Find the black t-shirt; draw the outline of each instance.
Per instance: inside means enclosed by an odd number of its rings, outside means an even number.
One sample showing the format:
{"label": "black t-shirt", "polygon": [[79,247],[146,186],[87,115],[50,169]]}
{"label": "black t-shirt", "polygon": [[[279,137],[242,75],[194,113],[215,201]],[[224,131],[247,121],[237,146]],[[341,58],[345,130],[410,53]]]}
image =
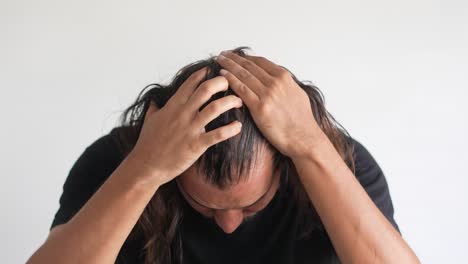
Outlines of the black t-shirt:
{"label": "black t-shirt", "polygon": [[[294,219],[296,207],[294,201],[288,197],[281,185],[271,202],[251,220],[244,223],[231,234],[226,234],[214,221],[203,216],[187,204],[183,221],[180,226],[183,249],[184,263],[199,264],[226,263],[340,263],[332,244],[325,230],[316,229],[310,239],[296,239],[297,229]],[[72,167],[63,186],[63,192],[60,198],[60,205],[50,228],[65,223],[71,219],[114,171],[123,159],[114,138],[118,128],[114,128],[111,132],[101,137],[87,147]],[[364,146],[352,137],[356,166],[356,177],[376,205],[399,232],[399,228],[393,217],[394,211],[387,183],[384,174],[375,160]],[[142,241],[131,241],[127,239],[121,249],[116,263],[141,263]]]}

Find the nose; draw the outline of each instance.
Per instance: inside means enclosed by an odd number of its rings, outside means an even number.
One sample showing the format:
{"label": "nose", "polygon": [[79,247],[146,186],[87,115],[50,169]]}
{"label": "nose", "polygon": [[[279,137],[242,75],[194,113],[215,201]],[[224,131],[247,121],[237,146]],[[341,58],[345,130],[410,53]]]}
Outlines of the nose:
{"label": "nose", "polygon": [[243,221],[243,214],[241,210],[237,210],[231,209],[233,210],[217,211],[214,216],[215,220],[218,225],[224,232],[229,234],[235,231]]}

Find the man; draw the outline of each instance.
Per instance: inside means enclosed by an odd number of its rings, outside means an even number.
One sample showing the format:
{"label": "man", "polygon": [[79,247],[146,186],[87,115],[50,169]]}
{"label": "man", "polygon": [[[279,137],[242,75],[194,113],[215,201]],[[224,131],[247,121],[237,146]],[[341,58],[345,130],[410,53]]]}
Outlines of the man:
{"label": "man", "polygon": [[[264,58],[244,55],[235,51],[218,56],[217,62],[224,69],[219,72],[222,76],[205,78],[209,71],[204,66],[188,77],[182,74],[183,85],[177,78],[169,87],[176,88],[175,94],[154,97],[158,107],[150,100],[157,89],[144,95],[141,101],[147,106],[142,127],[135,145],[122,162],[117,159],[110,160],[111,138],[104,137],[87,149],[65,184],[61,204],[48,239],[30,259],[30,263],[60,259],[62,263],[73,259],[79,262],[113,263],[116,259],[162,263],[183,260],[189,263],[334,263],[339,261],[343,263],[419,263],[418,259],[400,235],[392,218],[393,210],[384,177],[374,160],[361,144],[354,140],[357,169],[355,176],[332,143],[335,139],[321,116],[323,108],[311,103],[308,91],[284,69]],[[245,169],[235,170],[244,161],[229,156],[231,152],[210,152],[228,142],[250,142],[241,139],[247,126],[239,126],[240,119],[226,125],[210,127],[211,122],[228,110],[232,113],[245,104],[255,124],[268,143],[251,142],[249,150],[255,149],[247,159],[253,163]],[[326,232],[320,232],[318,227],[304,239],[298,237],[302,231],[298,222],[298,199],[292,199],[293,195],[280,187],[295,179],[300,180],[312,208],[308,212],[316,211]],[[297,175],[288,177],[276,167],[275,151],[290,159]],[[144,234],[139,241],[132,241],[129,236],[137,221]],[[212,95],[228,90],[229,86],[236,95],[232,94],[211,102]],[[185,208],[180,210],[174,186],[183,198]],[[225,175],[205,173],[201,168],[226,171]],[[87,195],[78,195],[80,183],[89,187]],[[97,171],[102,171],[97,179],[82,180]],[[236,160],[223,170],[222,159]],[[233,152],[249,154],[232,148]],[[92,167],[100,163],[104,168]]]}

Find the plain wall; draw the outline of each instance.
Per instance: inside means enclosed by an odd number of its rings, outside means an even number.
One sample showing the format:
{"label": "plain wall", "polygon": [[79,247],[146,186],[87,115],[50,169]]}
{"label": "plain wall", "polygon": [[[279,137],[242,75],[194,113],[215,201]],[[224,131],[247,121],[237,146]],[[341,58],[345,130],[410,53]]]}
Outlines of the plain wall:
{"label": "plain wall", "polygon": [[63,183],[72,165],[85,148],[115,125],[122,110],[133,102],[140,90],[149,83],[166,82],[184,65],[241,45],[251,46],[253,55],[264,56],[292,71],[302,80],[310,80],[324,92],[327,109],[344,127],[370,151],[385,173],[395,208],[395,218],[406,240],[424,263],[459,263],[466,255],[468,215],[467,211],[468,117],[468,73],[468,3],[464,1],[402,1],[122,1],[52,1],[2,0],[0,4],[0,94],[1,126],[0,168],[1,182],[0,258],[3,263],[20,263],[25,261],[47,237],[52,219],[58,207]]}

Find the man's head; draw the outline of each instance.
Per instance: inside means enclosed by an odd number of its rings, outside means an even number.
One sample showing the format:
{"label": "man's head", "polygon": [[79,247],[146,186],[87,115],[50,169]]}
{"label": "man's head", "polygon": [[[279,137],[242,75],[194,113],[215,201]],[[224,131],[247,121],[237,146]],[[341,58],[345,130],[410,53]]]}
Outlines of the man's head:
{"label": "man's head", "polygon": [[[190,168],[176,178],[176,185],[184,199],[197,211],[202,215],[215,221],[217,225],[227,233],[233,233],[241,223],[250,219],[270,202],[278,189],[280,165],[285,159],[265,138],[256,125],[247,107],[243,106],[226,111],[215,118],[205,126],[205,132],[209,132],[237,120],[242,123],[242,131],[238,134],[208,148]],[[221,67],[213,57],[208,60],[199,61],[183,68],[178,72],[168,87],[154,90],[155,95],[149,94],[151,98],[159,107],[163,107],[167,101],[191,74],[202,67],[207,67],[208,71],[202,82],[219,76]],[[225,96],[236,95],[232,88],[215,94],[198,110],[201,111],[212,102]],[[232,51],[241,56],[245,56],[244,46]]]}
{"label": "man's head", "polygon": [[271,151],[264,147],[259,154],[256,162],[249,174],[245,177],[236,177],[236,181],[221,187],[209,182],[206,175],[200,175],[196,168],[195,164],[176,179],[177,185],[183,197],[192,208],[205,217],[213,219],[216,223],[224,232],[229,234],[233,232],[243,223],[252,219],[270,203],[279,187],[280,181],[280,171],[273,168],[273,161]]}

